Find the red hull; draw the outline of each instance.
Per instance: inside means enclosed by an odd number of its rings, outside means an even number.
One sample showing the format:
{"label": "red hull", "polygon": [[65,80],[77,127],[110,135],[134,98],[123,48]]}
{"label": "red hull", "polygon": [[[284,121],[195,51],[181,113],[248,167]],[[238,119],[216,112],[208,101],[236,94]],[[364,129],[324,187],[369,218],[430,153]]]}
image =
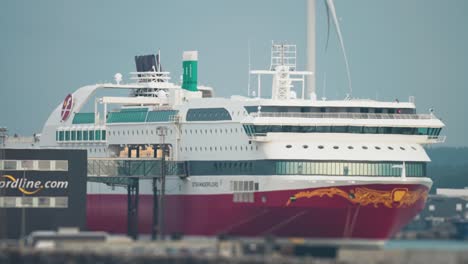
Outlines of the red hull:
{"label": "red hull", "polygon": [[[255,193],[255,203],[233,203],[233,194],[213,195],[171,195],[166,197],[166,222],[167,234],[176,233],[187,235],[208,235],[229,234],[239,236],[259,236],[272,235],[280,237],[302,237],[335,239],[348,238],[371,239],[387,239],[409,222],[423,209],[429,188],[423,185],[368,185],[364,186],[344,186],[328,188],[266,192]],[[127,206],[126,195],[87,195],[87,222],[89,230],[97,230],[115,233],[127,233]],[[150,233],[152,221],[152,195],[141,195],[139,206],[139,233]]]}

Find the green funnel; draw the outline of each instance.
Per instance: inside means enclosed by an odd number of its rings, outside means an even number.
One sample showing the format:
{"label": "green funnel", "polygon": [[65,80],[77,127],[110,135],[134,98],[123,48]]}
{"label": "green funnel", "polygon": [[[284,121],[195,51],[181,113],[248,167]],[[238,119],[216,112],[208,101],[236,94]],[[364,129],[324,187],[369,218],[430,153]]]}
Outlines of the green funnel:
{"label": "green funnel", "polygon": [[198,52],[196,51],[187,51],[183,53],[183,79],[182,88],[189,91],[198,91],[197,86],[197,75],[198,69],[197,71],[198,63]]}

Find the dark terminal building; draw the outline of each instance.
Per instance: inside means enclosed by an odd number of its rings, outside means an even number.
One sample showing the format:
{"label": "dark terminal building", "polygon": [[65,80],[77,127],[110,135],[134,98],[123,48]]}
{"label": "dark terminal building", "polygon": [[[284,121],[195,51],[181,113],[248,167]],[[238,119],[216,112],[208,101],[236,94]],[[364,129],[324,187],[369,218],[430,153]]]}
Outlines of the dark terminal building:
{"label": "dark terminal building", "polygon": [[87,156],[86,151],[82,150],[34,149],[0,149],[0,239],[15,239],[23,237],[37,230],[55,230],[59,227],[75,227],[85,230],[86,224],[86,180]]}

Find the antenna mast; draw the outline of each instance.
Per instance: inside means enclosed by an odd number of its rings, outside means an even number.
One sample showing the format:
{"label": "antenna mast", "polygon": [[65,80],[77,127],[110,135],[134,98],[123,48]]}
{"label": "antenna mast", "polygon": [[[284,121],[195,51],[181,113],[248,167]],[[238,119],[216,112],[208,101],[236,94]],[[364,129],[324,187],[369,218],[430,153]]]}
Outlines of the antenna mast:
{"label": "antenna mast", "polygon": [[251,95],[251,76],[250,78],[251,74],[250,75],[251,67],[251,59],[250,44],[250,40],[248,40],[248,90],[247,97],[250,97]]}
{"label": "antenna mast", "polygon": [[311,100],[316,100],[317,97],[316,92],[316,80],[315,57],[316,59],[315,50],[315,14],[316,14],[315,10],[315,6],[316,0],[307,0],[307,71],[312,72],[312,74],[308,76],[307,87],[307,93]]}

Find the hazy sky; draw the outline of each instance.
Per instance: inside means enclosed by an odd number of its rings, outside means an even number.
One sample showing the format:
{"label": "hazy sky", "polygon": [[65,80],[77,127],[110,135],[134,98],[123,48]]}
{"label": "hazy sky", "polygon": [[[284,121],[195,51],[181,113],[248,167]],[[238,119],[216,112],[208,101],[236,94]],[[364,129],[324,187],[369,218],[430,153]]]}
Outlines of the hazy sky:
{"label": "hazy sky", "polygon": [[[69,93],[84,85],[111,80],[116,72],[122,72],[127,79],[127,73],[134,70],[134,56],[156,52],[161,49],[163,66],[177,79],[181,72],[181,55],[184,50],[199,50],[199,82],[214,87],[217,95],[246,94],[248,65],[247,46],[251,42],[252,68],[263,69],[268,66],[271,40],[284,41],[297,44],[299,68],[305,68],[306,26],[306,4],[304,0],[285,1],[269,0],[245,0],[227,1],[205,0],[131,1],[113,0],[51,1],[17,0],[13,1],[0,1],[0,126],[5,126],[13,133],[28,135],[42,130],[42,126],[50,113]],[[416,97],[418,112],[426,114],[431,106],[447,126],[442,132],[448,136],[447,144],[453,146],[468,146],[468,137],[464,136],[468,128],[468,107],[466,107],[468,74],[468,1],[460,0],[355,0],[351,1],[335,0],[336,9],[341,23],[344,40],[350,63],[354,91],[352,97],[406,101],[411,94]],[[346,74],[336,35],[331,34],[329,50],[325,53],[326,29],[326,17],[323,1],[317,1],[317,79],[318,95],[333,99],[343,99],[347,90]],[[326,88],[322,82],[326,71]]]}

